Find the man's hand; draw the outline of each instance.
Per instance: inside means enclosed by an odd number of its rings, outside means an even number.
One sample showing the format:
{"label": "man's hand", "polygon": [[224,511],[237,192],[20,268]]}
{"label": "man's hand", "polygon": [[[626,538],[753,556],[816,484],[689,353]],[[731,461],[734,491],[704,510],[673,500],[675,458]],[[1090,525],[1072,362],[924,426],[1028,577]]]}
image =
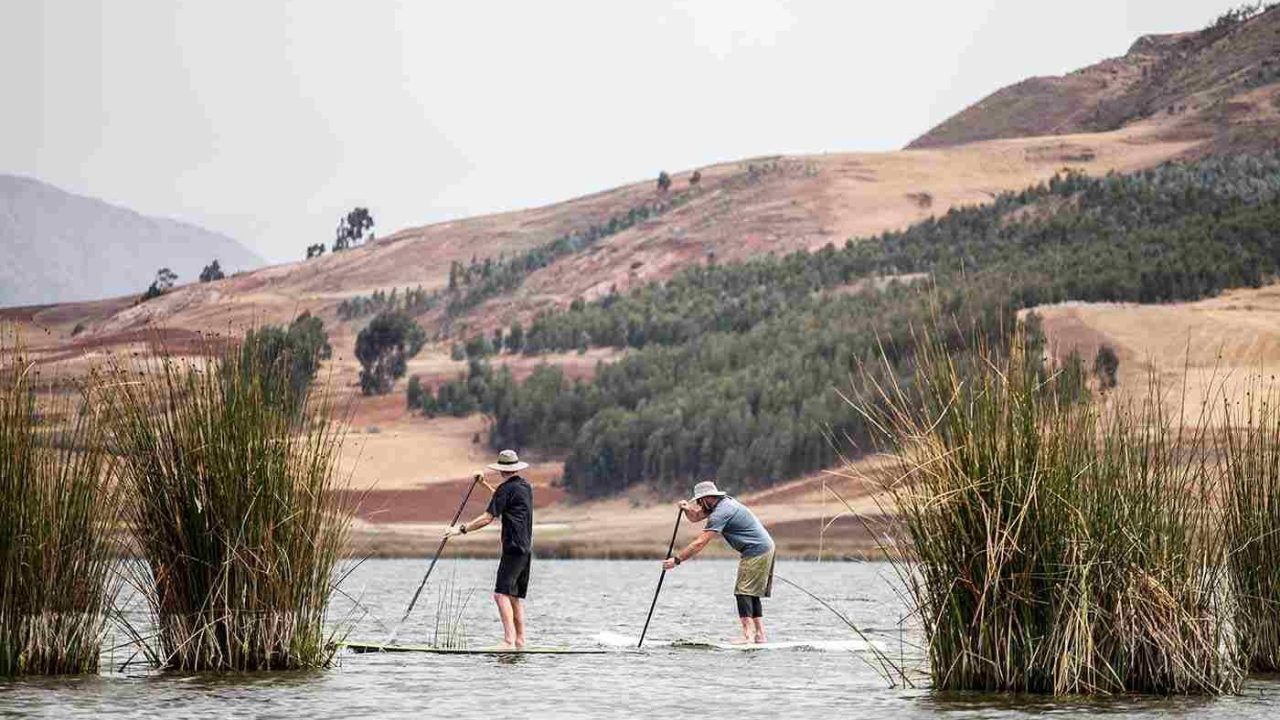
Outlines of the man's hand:
{"label": "man's hand", "polygon": [[664,559],[662,564],[664,570],[670,570],[674,569],[677,565],[676,560],[674,557]]}
{"label": "man's hand", "polygon": [[678,508],[682,510],[688,510],[690,507],[690,503],[686,500],[683,499],[677,502]]}
{"label": "man's hand", "polygon": [[461,525],[451,525],[446,527],[443,533],[443,537],[447,538],[462,534],[463,534]]}

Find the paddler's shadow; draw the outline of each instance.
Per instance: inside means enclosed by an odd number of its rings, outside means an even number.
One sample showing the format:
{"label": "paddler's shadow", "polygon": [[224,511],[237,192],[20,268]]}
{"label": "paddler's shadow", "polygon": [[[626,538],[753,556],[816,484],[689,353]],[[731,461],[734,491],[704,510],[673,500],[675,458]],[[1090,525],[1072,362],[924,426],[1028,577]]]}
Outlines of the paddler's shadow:
{"label": "paddler's shadow", "polygon": [[504,665],[516,665],[526,662],[528,658],[520,653],[502,653],[495,656],[497,664]]}

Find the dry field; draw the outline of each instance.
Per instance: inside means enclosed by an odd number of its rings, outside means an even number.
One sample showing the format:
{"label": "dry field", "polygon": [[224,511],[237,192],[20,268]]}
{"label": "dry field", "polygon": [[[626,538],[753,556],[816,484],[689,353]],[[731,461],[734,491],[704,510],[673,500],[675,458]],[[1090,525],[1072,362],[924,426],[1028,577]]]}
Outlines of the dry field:
{"label": "dry field", "polygon": [[1183,411],[1185,422],[1195,421],[1205,403],[1212,413],[1225,397],[1239,403],[1259,378],[1273,385],[1280,366],[1280,284],[1261,288],[1230,291],[1218,297],[1194,302],[1159,305],[1096,303],[1071,303],[1040,308],[1050,346],[1060,359],[1075,349],[1089,362],[1101,343],[1110,344],[1120,356],[1119,389],[1131,398],[1146,393],[1149,378],[1156,377],[1166,394],[1169,411]]}

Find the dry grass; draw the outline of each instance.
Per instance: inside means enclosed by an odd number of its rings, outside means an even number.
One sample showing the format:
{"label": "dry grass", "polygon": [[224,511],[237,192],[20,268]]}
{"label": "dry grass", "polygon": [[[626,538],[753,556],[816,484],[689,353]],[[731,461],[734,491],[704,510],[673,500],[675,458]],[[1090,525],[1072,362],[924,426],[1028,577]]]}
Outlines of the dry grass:
{"label": "dry grass", "polygon": [[1162,411],[1164,400],[1154,386],[1146,401],[1103,412],[1093,401],[1063,402],[1016,339],[1007,354],[979,348],[977,366],[964,366],[931,343],[923,342],[914,386],[881,388],[888,412],[871,416],[893,440],[902,463],[898,479],[888,488],[908,535],[888,548],[924,629],[933,684],[940,689],[1070,694],[1087,693],[1225,694],[1237,691],[1245,673],[1237,650],[1226,550],[1210,500],[1217,479],[1206,427],[1175,424]]}
{"label": "dry grass", "polygon": [[1280,284],[1261,288],[1232,290],[1218,297],[1193,302],[1146,305],[1107,303],[1070,303],[1038,308],[1049,344],[1061,359],[1074,350],[1090,360],[1101,343],[1109,344],[1120,353],[1120,394],[1143,397],[1149,375],[1154,372],[1166,386],[1185,387],[1186,396],[1175,398],[1166,411],[1176,414],[1183,406],[1189,410],[1185,422],[1197,422],[1201,407],[1207,403],[1213,411],[1211,422],[1221,424],[1219,399],[1225,393],[1233,402],[1243,400],[1250,387],[1250,378],[1261,370],[1271,375],[1280,365]]}
{"label": "dry grass", "polygon": [[1224,425],[1219,431],[1224,483],[1223,499],[1225,535],[1231,549],[1230,562],[1238,605],[1238,625],[1248,631],[1241,633],[1241,649],[1253,671],[1280,672],[1280,404],[1274,386],[1262,384],[1256,377],[1243,401],[1222,400]]}
{"label": "dry grass", "polygon": [[115,556],[112,535],[119,495],[110,483],[111,458],[104,445],[96,406],[85,405],[82,412],[77,397],[62,397],[37,408],[36,372],[14,335],[0,329],[0,676],[97,672],[107,616],[119,585],[114,574]]}

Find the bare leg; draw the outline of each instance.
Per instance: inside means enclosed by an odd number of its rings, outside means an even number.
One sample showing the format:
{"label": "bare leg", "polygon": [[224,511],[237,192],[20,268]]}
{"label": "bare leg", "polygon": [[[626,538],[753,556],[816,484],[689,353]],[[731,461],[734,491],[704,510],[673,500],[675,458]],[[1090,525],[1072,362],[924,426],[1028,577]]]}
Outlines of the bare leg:
{"label": "bare leg", "polygon": [[515,635],[515,647],[522,649],[525,645],[524,598],[511,597],[511,602],[513,613],[513,623]]}
{"label": "bare leg", "polygon": [[749,643],[753,642],[753,625],[752,618],[748,617],[740,617],[741,631],[741,637],[734,641],[740,643]]}
{"label": "bare leg", "polygon": [[767,642],[766,633],[762,617],[751,618],[754,628],[755,643],[763,643]]}
{"label": "bare leg", "polygon": [[502,594],[496,592],[493,596],[498,608],[499,613],[503,628],[503,647],[512,648],[516,646],[516,635],[512,597]]}

